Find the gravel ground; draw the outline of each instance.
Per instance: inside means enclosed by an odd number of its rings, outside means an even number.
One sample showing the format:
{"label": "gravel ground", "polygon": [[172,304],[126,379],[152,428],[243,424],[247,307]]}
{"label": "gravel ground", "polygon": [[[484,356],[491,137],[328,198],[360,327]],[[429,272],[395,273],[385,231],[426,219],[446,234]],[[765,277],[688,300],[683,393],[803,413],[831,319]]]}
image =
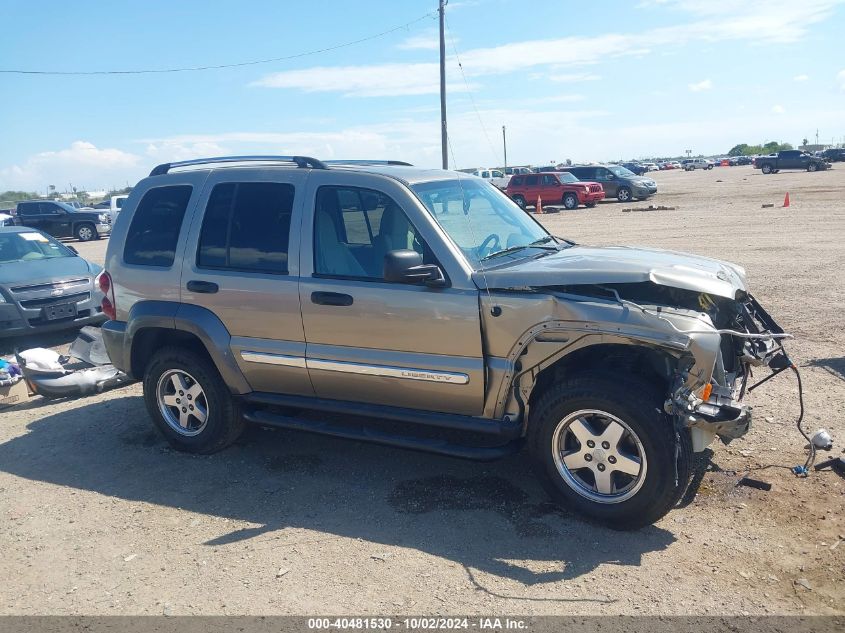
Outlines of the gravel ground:
{"label": "gravel ground", "polygon": [[[233,448],[209,457],[174,453],[150,426],[137,384],[84,400],[51,403],[38,398],[0,414],[0,578],[0,614],[212,614],[439,613],[522,614],[845,614],[844,479],[827,470],[799,479],[785,468],[804,462],[804,443],[793,426],[798,410],[795,379],[785,374],[751,394],[757,420],[750,434],[728,447],[714,445],[713,465],[693,503],[638,533],[618,533],[592,525],[551,506],[520,455],[492,464],[480,464],[291,432],[251,429]],[[625,212],[619,203],[540,216],[556,234],[592,244],[625,243],[681,250],[732,260],[746,267],[753,292],[796,339],[789,347],[804,376],[807,428],[828,427],[840,452],[845,432],[845,335],[841,306],[845,260],[845,167],[820,174],[797,172],[765,176],[748,167],[654,173],[660,192],[651,203],[677,207],[672,211]],[[106,241],[76,245],[84,256],[102,263]],[[769,492],[734,485],[746,472],[773,485]],[[74,336],[56,335],[26,344],[65,346]],[[787,190],[793,204],[780,207]]]}

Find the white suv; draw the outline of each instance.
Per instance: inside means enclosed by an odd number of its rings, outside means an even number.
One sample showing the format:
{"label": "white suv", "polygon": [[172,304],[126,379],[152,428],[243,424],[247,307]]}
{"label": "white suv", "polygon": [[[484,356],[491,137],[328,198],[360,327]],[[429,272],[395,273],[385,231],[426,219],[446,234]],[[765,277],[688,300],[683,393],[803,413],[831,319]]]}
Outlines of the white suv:
{"label": "white suv", "polygon": [[682,161],[682,165],[685,171],[690,171],[697,169],[713,169],[714,165],[713,161],[708,160],[699,158],[694,159],[687,159]]}

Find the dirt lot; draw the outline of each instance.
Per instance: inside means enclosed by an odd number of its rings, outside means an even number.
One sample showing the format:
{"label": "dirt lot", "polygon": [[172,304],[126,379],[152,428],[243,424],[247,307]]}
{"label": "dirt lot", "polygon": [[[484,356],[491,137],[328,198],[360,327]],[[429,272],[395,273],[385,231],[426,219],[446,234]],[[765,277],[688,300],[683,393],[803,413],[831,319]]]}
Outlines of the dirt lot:
{"label": "dirt lot", "polygon": [[[291,432],[252,429],[232,449],[206,458],[173,453],[150,426],[137,385],[80,401],[51,403],[38,399],[0,414],[0,553],[0,614],[294,614],[351,613],[642,614],[845,614],[845,480],[828,470],[800,480],[783,467],[804,463],[803,442],[793,426],[798,410],[795,379],[785,374],[752,394],[757,422],[749,435],[727,447],[715,445],[714,465],[694,503],[639,533],[615,533],[552,508],[519,455],[493,464],[479,464]],[[619,203],[541,216],[556,233],[584,243],[648,245],[724,258],[746,266],[753,292],[796,339],[789,347],[804,376],[808,428],[828,427],[837,442],[837,455],[845,438],[845,329],[841,303],[845,279],[845,167],[828,172],[763,175],[749,167],[654,173],[660,191],[652,203],[678,207],[673,211],[623,212]],[[774,485],[769,492],[734,486],[745,471]],[[77,245],[83,254],[101,263],[106,241]],[[73,337],[52,337],[39,343],[56,345]],[[791,194],[791,208],[780,208],[786,191]]]}

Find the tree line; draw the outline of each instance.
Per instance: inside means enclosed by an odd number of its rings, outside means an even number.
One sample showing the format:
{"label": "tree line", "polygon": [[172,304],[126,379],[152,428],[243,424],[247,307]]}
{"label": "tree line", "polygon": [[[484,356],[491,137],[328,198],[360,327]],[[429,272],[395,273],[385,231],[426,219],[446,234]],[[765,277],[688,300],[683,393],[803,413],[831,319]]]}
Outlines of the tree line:
{"label": "tree line", "polygon": [[771,141],[764,144],[756,145],[750,145],[745,143],[737,144],[728,152],[728,156],[746,156],[776,153],[776,152],[795,149],[790,143],[780,143],[776,141]]}

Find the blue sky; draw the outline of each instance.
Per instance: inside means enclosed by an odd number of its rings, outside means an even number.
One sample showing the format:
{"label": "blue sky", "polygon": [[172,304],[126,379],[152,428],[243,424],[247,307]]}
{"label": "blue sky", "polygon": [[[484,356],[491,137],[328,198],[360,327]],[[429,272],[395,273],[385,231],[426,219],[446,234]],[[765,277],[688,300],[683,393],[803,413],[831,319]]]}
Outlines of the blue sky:
{"label": "blue sky", "polygon": [[[413,21],[408,27],[354,46],[284,61],[219,70],[165,74],[72,76],[0,74],[0,189],[96,188],[132,185],[157,163],[198,156],[251,153],[306,154],[322,158],[393,158],[435,168],[440,162],[436,0],[368,0],[361,2],[127,0],[123,2],[0,0],[0,20],[16,27],[4,30],[0,69],[67,71],[160,68],[223,64],[286,56],[361,39]],[[460,168],[502,164],[501,127],[508,126],[508,164],[540,164],[568,159],[580,161],[681,154],[687,149],[706,154],[725,153],[734,143],[779,140],[800,143],[802,138],[845,141],[845,59],[841,45],[845,24],[844,0],[661,0],[585,2],[554,0],[452,0],[447,8],[448,98],[451,164]]]}

